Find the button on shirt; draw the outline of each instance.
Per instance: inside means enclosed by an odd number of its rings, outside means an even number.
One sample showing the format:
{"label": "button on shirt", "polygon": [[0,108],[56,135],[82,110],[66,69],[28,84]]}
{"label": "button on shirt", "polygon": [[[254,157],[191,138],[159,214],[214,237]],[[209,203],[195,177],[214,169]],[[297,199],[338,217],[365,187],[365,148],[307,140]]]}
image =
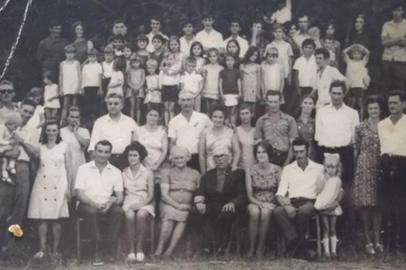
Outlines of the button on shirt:
{"label": "button on shirt", "polygon": [[203,30],[197,33],[195,37],[195,40],[201,42],[205,50],[209,48],[221,48],[223,45],[223,37],[221,33],[215,30],[214,29],[209,32],[203,29]]}
{"label": "button on shirt", "polygon": [[131,118],[121,113],[120,119],[117,121],[111,119],[110,115],[106,114],[95,121],[91,136],[90,143],[88,150],[93,152],[95,144],[101,140],[107,140],[113,145],[112,154],[122,154],[127,146],[132,142],[133,134],[138,132],[138,126],[135,121]]}
{"label": "button on shirt", "polygon": [[323,106],[331,103],[331,99],[329,94],[330,90],[330,86],[332,82],[337,80],[340,81],[344,81],[346,80],[345,76],[340,73],[336,68],[330,66],[326,66],[324,70],[320,70],[320,68],[317,72],[316,87],[318,94],[317,108],[319,108]]}
{"label": "button on shirt", "polygon": [[[385,23],[382,28],[381,38],[387,37],[392,38],[401,38],[399,37],[406,38],[406,19],[404,19],[399,23],[395,23],[393,20]],[[391,46],[385,46],[382,56],[382,60],[387,61],[393,61],[406,62],[406,46],[393,45]]]}
{"label": "button on shirt", "polygon": [[168,127],[168,137],[176,141],[176,145],[186,147],[192,155],[198,153],[198,145],[200,136],[202,131],[207,128],[213,126],[210,120],[206,114],[201,113],[193,111],[189,122],[181,113],[170,120]]}
{"label": "button on shirt", "polygon": [[121,171],[109,163],[106,166],[101,172],[101,174],[94,161],[91,161],[80,166],[77,173],[76,177],[75,186],[75,190],[82,190],[87,197],[93,201],[101,204],[106,203],[109,199],[113,192],[123,192],[123,181]]}
{"label": "button on shirt", "polygon": [[323,174],[323,166],[309,159],[309,162],[307,166],[303,171],[296,161],[284,167],[281,174],[281,181],[279,185],[278,190],[276,194],[284,197],[287,195],[291,198],[297,198],[302,197],[310,199],[315,199],[317,195],[318,184]]}
{"label": "button on shirt", "polygon": [[404,113],[395,125],[389,117],[383,120],[378,123],[378,131],[381,148],[381,154],[388,154],[401,156],[406,157],[406,116]]}
{"label": "button on shirt", "polygon": [[273,148],[283,152],[287,152],[290,147],[290,141],[299,136],[298,135],[297,124],[293,117],[282,112],[280,112],[280,117],[277,121],[273,121],[270,116],[266,114],[259,118],[257,121],[255,129],[255,139],[262,139],[267,141],[271,144]]}
{"label": "button on shirt", "polygon": [[359,116],[357,111],[344,104],[337,110],[333,105],[328,105],[319,109],[316,115],[316,122],[315,139],[320,146],[331,147],[340,147],[347,146],[353,143],[355,134],[355,129],[359,124]]}

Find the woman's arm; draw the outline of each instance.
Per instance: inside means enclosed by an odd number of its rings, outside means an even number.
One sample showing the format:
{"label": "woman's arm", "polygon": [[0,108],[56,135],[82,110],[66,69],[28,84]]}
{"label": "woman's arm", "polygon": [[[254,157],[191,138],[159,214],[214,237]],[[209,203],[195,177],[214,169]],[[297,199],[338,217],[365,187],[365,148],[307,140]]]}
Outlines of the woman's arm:
{"label": "woman's arm", "polygon": [[219,92],[220,100],[223,100],[224,99],[223,86],[222,84],[223,80],[220,76],[219,79],[219,84],[218,82]]}
{"label": "woman's arm", "polygon": [[63,96],[63,62],[61,62],[59,66],[59,79],[58,83],[59,87],[59,95],[62,96]]}
{"label": "woman's arm", "polygon": [[67,195],[69,201],[73,194],[71,194],[72,189],[72,185],[74,181],[74,179],[72,167],[72,155],[70,150],[69,147],[66,147],[65,158],[65,166],[67,177],[68,184]]}
{"label": "woman's arm", "polygon": [[154,177],[153,172],[149,171],[147,180],[148,186],[148,195],[145,199],[143,206],[146,205],[151,204],[153,202],[154,198]]}
{"label": "woman's arm", "polygon": [[199,146],[198,150],[199,154],[199,163],[201,171],[201,172],[203,175],[206,171],[206,133],[207,132],[203,131],[199,139]]}
{"label": "woman's arm", "polygon": [[162,149],[163,149],[161,154],[159,158],[156,163],[157,168],[154,168],[154,170],[159,168],[165,160],[167,156],[168,150],[168,138],[165,132],[164,137],[163,135],[161,139]]}
{"label": "woman's arm", "polygon": [[176,201],[169,195],[170,185],[167,183],[162,183],[160,184],[161,190],[161,196],[162,201],[169,205],[170,205],[178,209],[183,210],[181,204]]}
{"label": "woman's arm", "polygon": [[76,67],[78,82],[77,92],[80,93],[81,93],[82,75],[81,77],[82,74],[81,69],[81,65],[79,61],[76,61]]}
{"label": "woman's arm", "polygon": [[238,164],[240,159],[241,152],[237,136],[235,135],[237,134],[233,134],[232,141],[232,149],[233,153],[232,162],[232,169],[233,171],[237,169],[238,168]]}
{"label": "woman's arm", "polygon": [[237,81],[238,93],[239,98],[242,98],[242,90],[241,85],[241,81],[240,77]]}

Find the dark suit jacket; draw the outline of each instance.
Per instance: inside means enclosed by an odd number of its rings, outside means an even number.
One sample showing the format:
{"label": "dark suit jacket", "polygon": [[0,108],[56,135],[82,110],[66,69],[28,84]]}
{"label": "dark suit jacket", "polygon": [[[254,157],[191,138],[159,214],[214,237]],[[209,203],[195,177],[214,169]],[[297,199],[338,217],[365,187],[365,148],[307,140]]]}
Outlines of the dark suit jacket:
{"label": "dark suit jacket", "polygon": [[199,188],[196,194],[198,196],[205,196],[205,204],[215,203],[219,203],[224,204],[232,202],[239,208],[245,206],[247,199],[246,200],[245,179],[245,174],[244,170],[239,169],[233,172],[231,168],[227,168],[227,173],[222,192],[217,192],[216,189],[217,178],[216,169],[213,169],[207,172],[202,176]]}

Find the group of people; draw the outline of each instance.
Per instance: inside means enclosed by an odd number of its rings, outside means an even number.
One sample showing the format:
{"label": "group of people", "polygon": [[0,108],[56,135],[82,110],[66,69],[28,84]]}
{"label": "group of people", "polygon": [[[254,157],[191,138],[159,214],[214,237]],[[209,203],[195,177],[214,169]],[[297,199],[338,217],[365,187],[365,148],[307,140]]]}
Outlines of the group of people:
{"label": "group of people", "polygon": [[[100,244],[103,235],[109,240],[106,258],[113,261],[119,236],[123,232],[128,243],[127,261],[144,261],[144,239],[151,222],[160,219],[160,232],[154,257],[171,257],[186,230],[191,230],[194,246],[206,254],[221,254],[225,252],[236,222],[248,218],[249,239],[247,257],[263,258],[273,217],[286,240],[287,251],[293,254],[306,239],[309,219],[317,214],[321,216],[323,254],[327,257],[337,257],[337,218],[342,215],[349,222],[355,211],[361,219],[366,251],[370,256],[384,251],[381,235],[382,215],[386,234],[397,248],[404,242],[401,228],[405,225],[403,204],[406,197],[406,185],[402,178],[406,172],[406,106],[404,66],[406,57],[406,21],[403,17],[404,6],[395,4],[392,19],[382,27],[383,67],[391,77],[385,90],[386,106],[382,96],[364,96],[371,80],[368,70],[369,42],[363,27],[365,16],[357,16],[354,31],[342,52],[340,42],[334,39],[334,25],[328,25],[322,39],[318,25],[309,27],[309,16],[298,16],[298,30],[285,32],[286,2],[280,1],[280,8],[272,18],[272,42],[266,43],[268,29],[261,23],[254,23],[250,42],[239,35],[241,28],[237,19],[230,22],[231,38],[225,39],[213,27],[215,20],[210,14],[202,17],[203,30],[194,35],[194,25],[188,21],[183,26],[184,37],[166,36],[161,32],[159,18],[150,19],[151,33],[138,35],[134,44],[127,36],[127,27],[123,21],[115,21],[113,35],[104,48],[102,57],[92,41],[85,39],[83,23],[74,23],[75,40],[69,44],[61,35],[61,24],[50,24],[51,34],[38,45],[38,57],[43,73],[43,88],[34,87],[21,102],[14,103],[15,91],[13,81],[0,80],[0,151],[2,159],[0,189],[0,221],[7,225],[18,224],[24,228],[26,219],[35,220],[38,229],[39,249],[33,257],[41,261],[48,253],[48,230],[52,232],[51,256],[56,259],[61,258],[60,243],[66,219],[81,218],[90,227],[94,246],[94,265],[103,264]],[[1,253],[7,253],[14,242],[8,233],[1,242]],[[338,232],[343,237],[354,232],[354,223],[343,224]],[[107,226],[108,232],[103,234],[101,223]],[[345,76],[340,73],[343,63],[346,67]],[[387,106],[389,117],[383,116]]]}

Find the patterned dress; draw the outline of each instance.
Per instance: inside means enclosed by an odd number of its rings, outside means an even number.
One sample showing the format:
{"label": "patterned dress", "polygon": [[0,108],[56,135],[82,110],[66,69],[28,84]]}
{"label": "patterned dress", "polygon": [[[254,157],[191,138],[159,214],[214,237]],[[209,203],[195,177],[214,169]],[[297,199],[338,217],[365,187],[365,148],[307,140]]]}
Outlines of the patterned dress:
{"label": "patterned dress", "polygon": [[355,173],[353,189],[353,201],[355,206],[377,206],[377,192],[378,186],[380,149],[378,133],[376,127],[373,126],[374,124],[368,121],[363,121],[356,129],[356,134],[355,136],[356,144],[359,150],[359,154]]}
{"label": "patterned dress", "polygon": [[258,78],[260,71],[260,66],[257,64],[244,64],[240,66],[240,70],[242,79],[242,84],[243,98],[244,102],[256,102],[257,100],[257,91],[259,88],[258,81],[257,77]]}
{"label": "patterned dress", "polygon": [[282,168],[277,165],[272,164],[269,170],[265,172],[259,169],[259,166],[256,164],[248,170],[249,175],[250,175],[252,180],[251,184],[253,189],[253,194],[256,199],[262,202],[275,203],[275,194],[277,190],[279,182],[280,177],[281,169]]}

